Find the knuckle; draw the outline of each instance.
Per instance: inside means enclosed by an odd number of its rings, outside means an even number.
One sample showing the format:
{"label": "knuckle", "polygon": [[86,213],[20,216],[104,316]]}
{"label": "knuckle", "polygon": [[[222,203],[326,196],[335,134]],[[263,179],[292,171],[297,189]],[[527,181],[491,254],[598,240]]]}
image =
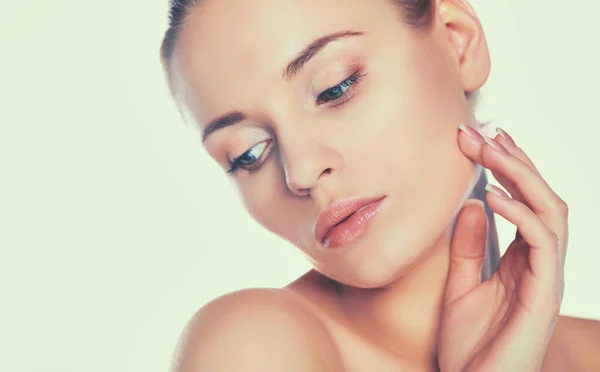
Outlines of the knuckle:
{"label": "knuckle", "polygon": [[558,198],[557,204],[557,208],[560,214],[561,215],[565,217],[568,216],[569,212],[569,208],[566,202],[560,198]]}
{"label": "knuckle", "polygon": [[553,247],[556,251],[558,251],[560,246],[560,239],[558,235],[553,231],[548,229],[547,232],[547,243],[548,245]]}
{"label": "knuckle", "polygon": [[554,314],[559,313],[562,306],[563,299],[564,295],[564,291],[560,285],[550,292],[548,297],[546,301],[546,308],[550,313]]}
{"label": "knuckle", "polygon": [[548,237],[552,244],[558,246],[560,241],[560,239],[556,232],[552,231],[553,230],[548,229]]}
{"label": "knuckle", "polygon": [[545,303],[544,312],[545,313],[549,315],[555,315],[560,313],[560,310],[562,306],[562,302],[559,295],[558,291],[556,291],[556,294],[553,294],[550,299],[549,297]]}

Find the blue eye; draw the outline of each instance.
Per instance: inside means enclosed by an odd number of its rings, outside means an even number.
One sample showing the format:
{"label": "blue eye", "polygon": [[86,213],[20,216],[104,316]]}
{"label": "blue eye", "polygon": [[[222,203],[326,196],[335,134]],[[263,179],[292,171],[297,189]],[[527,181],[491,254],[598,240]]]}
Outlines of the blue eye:
{"label": "blue eye", "polygon": [[324,91],[317,97],[317,103],[320,104],[326,103],[332,101],[336,101],[345,98],[346,93],[352,86],[352,85],[356,84],[363,75],[360,74],[360,72],[357,72],[339,84]]}
{"label": "blue eye", "polygon": [[271,139],[260,142],[253,146],[242,154],[231,161],[230,162],[231,165],[228,171],[229,174],[233,174],[241,168],[251,171],[258,169],[261,163],[260,162],[268,145],[270,144]]}

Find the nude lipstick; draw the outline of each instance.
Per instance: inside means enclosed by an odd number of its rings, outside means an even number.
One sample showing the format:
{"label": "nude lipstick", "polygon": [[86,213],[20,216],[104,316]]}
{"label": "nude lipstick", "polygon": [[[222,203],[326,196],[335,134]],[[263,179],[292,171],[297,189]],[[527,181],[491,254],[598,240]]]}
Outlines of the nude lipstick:
{"label": "nude lipstick", "polygon": [[380,196],[371,198],[355,198],[342,200],[334,203],[327,209],[320,214],[316,221],[314,230],[316,239],[326,248],[337,248],[352,243],[361,237],[367,230],[373,219],[377,214],[385,198]]}

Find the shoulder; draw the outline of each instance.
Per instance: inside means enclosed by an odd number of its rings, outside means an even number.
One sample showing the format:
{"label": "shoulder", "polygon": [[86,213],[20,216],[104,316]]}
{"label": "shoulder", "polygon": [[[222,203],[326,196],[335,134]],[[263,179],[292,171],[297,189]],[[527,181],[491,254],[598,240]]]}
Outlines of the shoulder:
{"label": "shoulder", "polygon": [[291,371],[321,371],[342,370],[338,352],[333,341],[320,321],[302,302],[302,298],[290,290],[282,289],[251,289],[231,293],[214,300],[196,312],[188,324],[182,336],[173,368],[175,372],[218,371]]}
{"label": "shoulder", "polygon": [[553,335],[548,348],[547,353],[542,370],[544,372],[563,371],[568,370],[585,372],[600,371],[600,321],[596,320],[564,316],[559,316],[555,328]]}

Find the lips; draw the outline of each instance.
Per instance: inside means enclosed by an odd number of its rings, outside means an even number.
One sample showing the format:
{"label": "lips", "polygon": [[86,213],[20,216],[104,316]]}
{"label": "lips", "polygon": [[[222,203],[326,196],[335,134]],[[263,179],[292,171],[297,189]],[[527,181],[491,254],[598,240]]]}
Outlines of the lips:
{"label": "lips", "polygon": [[321,213],[317,219],[315,226],[315,238],[324,245],[331,247],[332,245],[339,246],[350,242],[359,237],[365,230],[369,221],[377,212],[384,197],[379,196],[368,198],[356,198],[343,200],[336,202],[326,210]]}

